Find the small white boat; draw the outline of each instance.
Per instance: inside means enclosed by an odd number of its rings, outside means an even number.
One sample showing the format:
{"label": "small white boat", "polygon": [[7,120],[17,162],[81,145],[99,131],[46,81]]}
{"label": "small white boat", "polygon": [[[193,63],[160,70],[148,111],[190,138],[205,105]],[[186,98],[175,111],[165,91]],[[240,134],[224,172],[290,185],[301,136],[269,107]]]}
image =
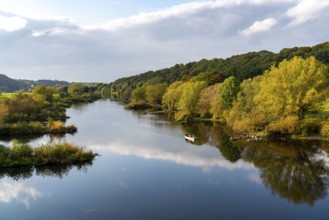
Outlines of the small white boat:
{"label": "small white boat", "polygon": [[189,141],[194,142],[196,138],[195,136],[189,134],[185,134],[184,139],[185,137],[185,140]]}

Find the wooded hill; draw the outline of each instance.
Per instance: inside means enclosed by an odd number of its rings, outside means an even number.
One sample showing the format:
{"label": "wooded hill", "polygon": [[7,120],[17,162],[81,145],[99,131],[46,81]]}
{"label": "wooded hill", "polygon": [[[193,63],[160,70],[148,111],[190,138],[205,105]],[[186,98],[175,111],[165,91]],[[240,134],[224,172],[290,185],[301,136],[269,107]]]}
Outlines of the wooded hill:
{"label": "wooded hill", "polygon": [[65,81],[51,80],[40,80],[36,81],[30,80],[18,80],[10,78],[7,76],[3,74],[0,74],[0,92],[16,92],[20,90],[26,91],[38,85],[52,86],[57,85],[64,85],[68,86],[70,84],[69,83]]}
{"label": "wooded hill", "polygon": [[129,102],[131,98],[131,91],[147,82],[152,84],[157,83],[165,83],[168,85],[176,81],[187,81],[194,77],[198,76],[198,79],[207,82],[208,86],[223,82],[227,77],[234,76],[241,82],[246,79],[261,75],[273,65],[277,65],[282,61],[286,59],[288,60],[296,56],[306,58],[313,56],[319,61],[325,64],[329,65],[329,42],[325,42],[311,47],[298,47],[282,49],[279,53],[275,53],[268,51],[250,52],[245,54],[235,55],[227,59],[215,58],[210,60],[204,59],[197,62],[193,62],[185,64],[177,64],[172,67],[154,71],[150,71],[129,77],[121,78],[109,84],[108,94],[113,98],[117,98],[121,101]]}
{"label": "wooded hill", "polygon": [[175,112],[175,119],[179,121],[191,121],[196,118],[210,119],[224,122],[235,131],[243,133],[255,134],[270,135],[274,134],[310,136],[320,134],[325,137],[329,137],[329,41],[312,47],[299,47],[284,49],[277,53],[267,51],[253,52],[234,56],[224,59],[203,60],[186,64],[178,64],[170,68],[155,71],[151,71],[135,76],[118,79],[102,91],[117,100],[127,103],[129,108],[140,109],[150,108]]}

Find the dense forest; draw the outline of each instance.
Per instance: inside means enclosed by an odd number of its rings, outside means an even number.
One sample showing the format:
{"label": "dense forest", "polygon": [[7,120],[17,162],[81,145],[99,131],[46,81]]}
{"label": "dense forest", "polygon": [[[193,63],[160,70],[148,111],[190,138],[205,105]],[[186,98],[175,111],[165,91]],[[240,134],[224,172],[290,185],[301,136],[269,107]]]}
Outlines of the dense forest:
{"label": "dense forest", "polygon": [[329,85],[329,41],[310,47],[302,47],[286,48],[277,53],[266,51],[252,52],[235,56],[225,59],[216,58],[211,60],[203,59],[199,61],[185,64],[178,64],[170,68],[148,72],[133,76],[118,79],[101,90],[110,97],[126,103],[131,108],[148,108],[161,109],[175,112],[176,119],[180,121],[189,121],[196,117],[206,119],[221,121],[230,126],[234,131],[256,135],[273,135],[282,134],[307,136],[320,133],[324,136],[329,136],[329,124],[328,120],[329,112]]}

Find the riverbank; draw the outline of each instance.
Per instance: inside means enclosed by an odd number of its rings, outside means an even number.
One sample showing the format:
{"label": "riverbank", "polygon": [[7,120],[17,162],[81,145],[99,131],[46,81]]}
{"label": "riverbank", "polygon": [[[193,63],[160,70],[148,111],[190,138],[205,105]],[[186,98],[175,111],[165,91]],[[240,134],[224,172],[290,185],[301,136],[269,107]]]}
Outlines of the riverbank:
{"label": "riverbank", "polygon": [[32,148],[30,145],[13,142],[12,147],[7,147],[0,145],[0,167],[11,167],[32,166],[39,167],[37,166],[60,165],[66,164],[87,163],[91,163],[95,158],[98,154],[84,148],[79,147],[69,143],[47,144],[43,144],[36,148]]}

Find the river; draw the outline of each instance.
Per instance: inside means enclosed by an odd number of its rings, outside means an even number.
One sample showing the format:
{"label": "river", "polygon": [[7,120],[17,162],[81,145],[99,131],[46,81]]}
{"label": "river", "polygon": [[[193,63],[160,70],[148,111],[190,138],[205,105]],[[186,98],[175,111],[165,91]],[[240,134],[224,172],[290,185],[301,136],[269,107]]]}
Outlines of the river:
{"label": "river", "polygon": [[[221,125],[209,123],[197,123],[189,125],[178,124],[171,120],[170,116],[158,114],[148,114],[125,110],[123,106],[115,102],[103,100],[91,104],[69,108],[67,114],[72,117],[66,123],[78,126],[77,134],[60,137],[19,137],[16,141],[25,141],[34,146],[51,141],[56,142],[64,141],[72,142],[90,149],[100,154],[91,165],[42,168],[36,169],[22,169],[0,170],[0,207],[1,219],[36,220],[71,220],[96,219],[129,220],[133,219],[148,220],[240,219],[290,219],[308,219],[325,220],[329,219],[328,199],[329,174],[328,143],[316,141],[242,142],[230,142],[225,130]],[[184,141],[184,132],[193,134],[198,138],[195,143]],[[0,144],[9,145],[12,139],[0,141]]]}

